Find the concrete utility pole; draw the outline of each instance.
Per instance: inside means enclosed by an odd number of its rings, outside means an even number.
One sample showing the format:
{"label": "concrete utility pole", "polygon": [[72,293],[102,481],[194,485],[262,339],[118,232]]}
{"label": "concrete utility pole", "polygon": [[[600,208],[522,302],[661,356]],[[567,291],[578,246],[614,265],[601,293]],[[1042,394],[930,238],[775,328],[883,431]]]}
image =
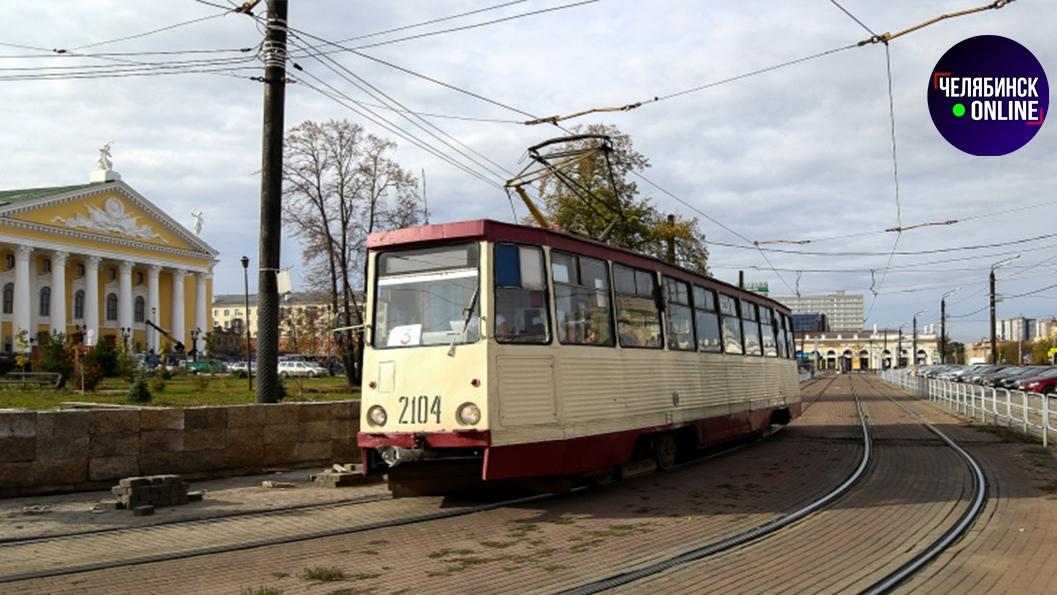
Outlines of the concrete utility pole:
{"label": "concrete utility pole", "polygon": [[264,98],[259,259],[257,354],[257,367],[258,381],[255,394],[257,403],[272,403],[278,400],[278,381],[277,372],[279,333],[279,301],[277,278],[280,262],[281,212],[285,87],[285,63],[287,56],[287,0],[267,0],[267,32],[263,47],[265,59],[264,80]]}
{"label": "concrete utility pole", "polygon": [[961,288],[956,288],[946,292],[941,297],[941,335],[940,339],[941,359],[941,364],[946,364],[947,338],[945,327],[946,315],[945,301],[948,297],[952,296],[958,292]]}
{"label": "concrete utility pole", "polygon": [[667,217],[668,230],[670,235],[667,239],[666,256],[667,261],[672,264],[676,264],[676,255],[674,231],[675,221],[675,215],[670,213]]}
{"label": "concrete utility pole", "polygon": [[1021,253],[1014,256],[997,262],[991,265],[989,279],[990,299],[989,303],[990,315],[990,337],[991,365],[997,364],[996,316],[996,311],[995,270],[1021,257]]}

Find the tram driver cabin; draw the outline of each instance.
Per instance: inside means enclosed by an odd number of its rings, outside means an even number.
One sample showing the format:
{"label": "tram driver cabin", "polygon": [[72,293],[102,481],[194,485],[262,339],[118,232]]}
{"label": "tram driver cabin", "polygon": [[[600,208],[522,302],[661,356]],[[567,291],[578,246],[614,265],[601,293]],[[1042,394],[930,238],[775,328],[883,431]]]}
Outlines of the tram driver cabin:
{"label": "tram driver cabin", "polygon": [[798,416],[801,408],[789,310],[775,301],[659,260],[558,231],[482,220],[396,230],[369,237],[368,325],[359,443],[369,473],[418,474],[433,466],[449,474],[452,462],[482,481],[532,477],[572,477],[607,472],[636,459],[654,459],[660,468],[670,467],[681,453],[761,432],[772,424],[783,424]]}

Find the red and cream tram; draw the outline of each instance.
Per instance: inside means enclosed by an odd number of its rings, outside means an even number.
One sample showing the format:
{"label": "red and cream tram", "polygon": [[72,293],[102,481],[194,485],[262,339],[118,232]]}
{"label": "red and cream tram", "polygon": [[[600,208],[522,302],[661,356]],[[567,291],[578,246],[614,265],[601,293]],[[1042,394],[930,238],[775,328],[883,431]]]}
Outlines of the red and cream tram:
{"label": "red and cream tram", "polygon": [[515,478],[564,478],[606,474],[636,460],[653,459],[660,468],[670,467],[680,453],[750,435],[799,416],[801,408],[789,310],[773,300],[659,260],[558,231],[480,220],[384,232],[369,237],[369,284],[359,445],[367,473],[389,473],[421,488],[427,478],[466,475],[486,482]]}

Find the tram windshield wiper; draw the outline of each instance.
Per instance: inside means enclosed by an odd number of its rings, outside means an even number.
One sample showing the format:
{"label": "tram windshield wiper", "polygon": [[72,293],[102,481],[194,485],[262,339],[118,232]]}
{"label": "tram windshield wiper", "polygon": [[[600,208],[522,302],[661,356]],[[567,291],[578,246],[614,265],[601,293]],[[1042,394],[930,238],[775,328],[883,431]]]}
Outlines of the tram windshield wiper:
{"label": "tram windshield wiper", "polygon": [[479,284],[475,289],[470,299],[465,306],[463,310],[464,315],[460,329],[453,329],[452,337],[447,354],[450,358],[455,356],[455,347],[457,338],[461,335],[466,337],[469,322],[473,314],[480,290]]}

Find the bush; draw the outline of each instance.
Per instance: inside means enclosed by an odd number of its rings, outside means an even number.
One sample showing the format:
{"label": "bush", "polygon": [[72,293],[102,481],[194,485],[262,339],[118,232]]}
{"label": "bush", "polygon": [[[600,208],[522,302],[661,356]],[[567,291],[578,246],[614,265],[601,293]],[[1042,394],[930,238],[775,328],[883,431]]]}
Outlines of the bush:
{"label": "bush", "polygon": [[152,396],[145,377],[141,375],[135,378],[129,390],[127,397],[128,403],[145,404],[151,402]]}
{"label": "bush", "polygon": [[115,361],[116,375],[124,378],[134,383],[140,372],[140,368],[138,363],[131,353],[129,348],[122,342],[118,346],[115,356]]}
{"label": "bush", "polygon": [[88,349],[79,359],[72,372],[73,385],[79,390],[93,391],[106,374],[106,366],[110,361],[111,352],[103,346],[96,346]]}
{"label": "bush", "polygon": [[109,377],[114,377],[120,375],[116,352],[105,344],[97,344],[89,349],[87,356],[85,356],[86,363],[86,367],[98,367],[104,376]]}
{"label": "bush", "polygon": [[173,377],[173,373],[168,368],[164,366],[159,366],[158,377],[163,380],[171,380]]}
{"label": "bush", "polygon": [[41,371],[61,374],[59,387],[63,387],[74,371],[73,353],[66,344],[66,335],[62,333],[48,333],[40,335],[40,359],[38,364]]}
{"label": "bush", "polygon": [[148,381],[148,385],[151,393],[159,393],[164,392],[167,385],[166,379],[158,376],[154,376]]}

